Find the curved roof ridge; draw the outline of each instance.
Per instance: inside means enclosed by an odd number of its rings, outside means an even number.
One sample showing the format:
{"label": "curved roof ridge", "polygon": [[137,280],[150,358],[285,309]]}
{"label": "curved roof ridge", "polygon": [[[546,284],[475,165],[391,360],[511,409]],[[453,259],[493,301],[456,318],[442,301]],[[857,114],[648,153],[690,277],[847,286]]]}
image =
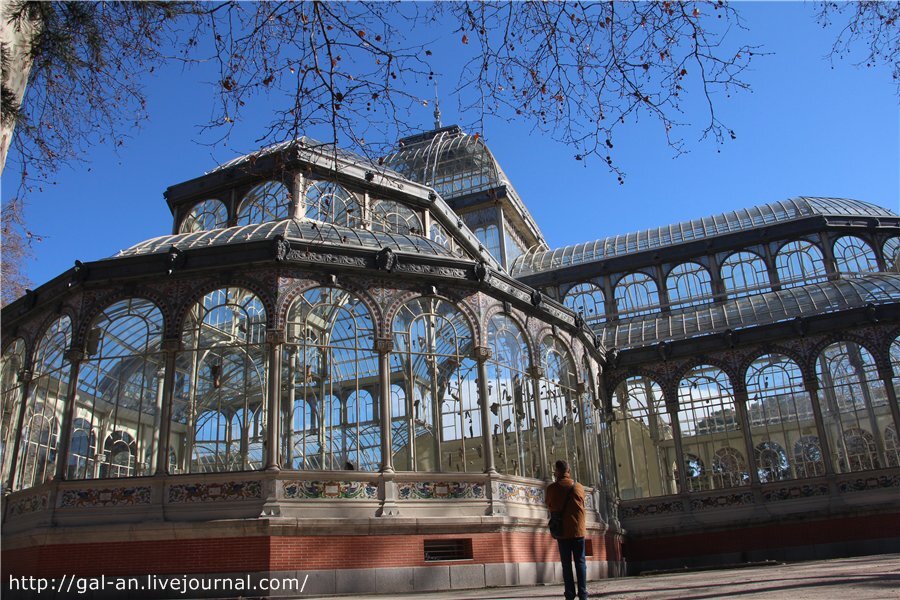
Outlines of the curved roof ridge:
{"label": "curved roof ridge", "polygon": [[825,216],[892,217],[900,216],[889,209],[864,201],[845,198],[801,196],[675,223],[670,225],[610,236],[591,241],[578,243],[548,250],[533,248],[516,258],[509,270],[513,276],[521,276],[559,268],[686,242],[797,219],[817,215]]}
{"label": "curved roof ridge", "polygon": [[775,323],[813,314],[820,315],[861,307],[871,304],[890,304],[900,302],[900,273],[885,272],[845,275],[839,279],[817,282],[781,290],[733,299],[721,304],[706,304],[689,309],[668,313],[656,313],[624,321],[606,323],[597,331],[605,347],[630,348],[662,341],[672,341],[723,332],[728,329],[737,330],[751,326]]}
{"label": "curved roof ridge", "polygon": [[418,235],[392,234],[348,227],[311,219],[291,217],[279,220],[235,226],[226,228],[160,236],[143,241],[117,253],[111,259],[166,252],[173,246],[179,250],[187,250],[206,247],[267,240],[280,236],[286,239],[302,240],[308,243],[318,243],[380,249],[388,247],[399,252],[430,255],[456,259],[460,258],[449,249],[437,242]]}

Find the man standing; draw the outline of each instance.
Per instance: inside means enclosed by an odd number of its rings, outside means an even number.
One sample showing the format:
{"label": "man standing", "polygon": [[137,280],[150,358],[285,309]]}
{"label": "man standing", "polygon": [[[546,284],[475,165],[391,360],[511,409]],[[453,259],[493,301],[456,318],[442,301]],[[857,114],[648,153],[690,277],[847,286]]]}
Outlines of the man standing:
{"label": "man standing", "polygon": [[[585,494],[583,486],[572,479],[567,461],[559,460],[555,464],[554,474],[555,482],[549,485],[546,492],[546,505],[550,512],[562,512],[562,537],[557,539],[565,587],[565,599],[587,600],[585,545]],[[574,559],[577,578],[577,595],[572,569]]]}

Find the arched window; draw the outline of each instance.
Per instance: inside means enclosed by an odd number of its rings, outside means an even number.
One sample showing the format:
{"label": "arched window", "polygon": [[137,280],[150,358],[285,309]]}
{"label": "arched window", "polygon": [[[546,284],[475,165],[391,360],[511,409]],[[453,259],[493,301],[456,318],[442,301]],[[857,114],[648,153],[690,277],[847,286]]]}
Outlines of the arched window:
{"label": "arched window", "polygon": [[171,439],[177,440],[176,447],[180,472],[203,472],[260,469],[263,461],[263,433],[260,428],[246,427],[236,430],[234,424],[248,422],[251,417],[265,424],[266,364],[266,314],[262,302],[252,293],[242,288],[228,287],[209,292],[191,308],[185,320],[182,338],[183,351],[178,354],[176,362],[176,386],[171,429]]}
{"label": "arched window", "polygon": [[468,321],[454,305],[442,299],[431,297],[421,297],[405,302],[393,320],[392,380],[402,382],[407,400],[405,446],[394,452],[394,463],[400,469],[422,471],[483,472],[484,464],[476,362],[472,359],[473,337]]}
{"label": "arched window", "polygon": [[529,351],[525,334],[515,321],[505,314],[496,314],[488,322],[488,344],[492,354],[487,364],[488,384],[488,396],[487,403],[493,443],[495,468],[501,473],[536,478],[543,472],[539,457],[539,430],[531,386],[531,379],[528,375],[529,361]]}
{"label": "arched window", "polygon": [[613,437],[616,442],[617,477],[622,500],[676,494],[675,474],[671,466],[677,462],[675,450],[673,429],[660,386],[653,380],[644,376],[636,376],[627,379],[617,386],[613,398],[613,407],[615,418],[613,425]]}
{"label": "arched window", "polygon": [[105,439],[104,450],[105,457],[100,467],[100,477],[109,478],[126,477],[134,475],[137,447],[136,441],[129,433],[120,431],[115,431]]}
{"label": "arched window", "polygon": [[[709,489],[709,475],[703,460],[695,454],[689,453],[685,453],[683,463],[688,490],[693,491]],[[675,462],[673,469],[676,479],[678,478],[679,467]]]}
{"label": "arched window", "polygon": [[255,224],[286,219],[290,217],[290,209],[291,199],[289,190],[282,183],[275,181],[267,181],[252,188],[244,197],[238,210],[237,225],[244,225]]}
{"label": "arched window", "polygon": [[628,318],[651,313],[659,307],[659,297],[656,282],[647,274],[634,272],[626,275],[619,280],[615,288],[614,294],[619,318]]}
{"label": "arched window", "polygon": [[737,449],[730,447],[725,447],[717,449],[714,453],[713,460],[712,477],[714,481],[714,488],[721,488],[734,487],[749,483],[749,476],[745,460],[743,454]]}
{"label": "arched window", "polygon": [[761,483],[766,483],[790,478],[790,473],[789,464],[786,452],[778,443],[771,441],[766,441],[757,445],[754,449],[759,478]]}
{"label": "arched window", "polygon": [[581,315],[588,323],[605,320],[605,312],[604,295],[602,289],[598,286],[589,282],[582,282],[574,285],[566,292],[563,303],[573,311]]}
{"label": "arched window", "polygon": [[[92,323],[89,331],[86,355],[80,369],[75,414],[89,424],[88,430],[127,432],[135,440],[136,462],[133,469],[127,470],[101,467],[100,471],[115,476],[152,474],[154,470],[162,399],[162,382],[164,359],[160,351],[163,333],[162,313],[152,302],[139,298],[130,298],[115,303],[104,310]],[[94,469],[88,469],[86,463],[70,458],[68,477],[72,479],[92,478],[96,476]],[[78,471],[74,465],[85,467]],[[107,452],[105,460],[110,460]]]}
{"label": "arched window", "polygon": [[[723,371],[710,365],[700,365],[688,371],[679,383],[679,422],[684,455],[696,455],[705,464],[714,464],[714,473],[706,473],[701,477],[688,479],[689,491],[749,484],[749,474],[745,471],[729,471],[726,477],[716,470],[720,460],[725,460],[720,450],[743,445],[743,436],[735,407],[731,382]],[[716,478],[709,475],[721,475]]]}
{"label": "arched window", "polygon": [[0,480],[0,487],[5,491],[13,465],[13,450],[15,443],[15,437],[18,433],[18,420],[22,407],[25,391],[23,383],[19,379],[19,375],[24,367],[25,353],[25,341],[19,338],[7,345],[0,357],[0,407],[2,407],[2,421],[0,421],[0,462],[2,466],[2,480]]}
{"label": "arched window", "polygon": [[15,489],[22,489],[39,485],[55,476],[59,430],[59,425],[62,421],[67,401],[66,397],[71,367],[65,355],[70,348],[72,339],[71,322],[68,316],[62,316],[52,323],[40,338],[35,351],[33,362],[34,375],[25,407],[24,426],[21,434],[19,456],[17,460]]}
{"label": "arched window", "polygon": [[438,222],[432,222],[430,227],[429,236],[430,239],[450,250],[452,250],[452,239],[443,227]]}
{"label": "arched window", "polygon": [[293,428],[286,433],[283,450],[285,464],[297,469],[344,469],[349,464],[358,470],[377,471],[382,461],[380,426],[373,392],[378,390],[378,356],[374,349],[374,321],[364,302],[352,293],[336,287],[318,287],[307,291],[293,303],[288,312],[287,339],[284,380],[288,383],[289,395],[286,404],[294,406]]}
{"label": "arched window", "polygon": [[817,477],[825,474],[824,459],[819,438],[814,435],[805,435],[800,437],[794,445],[793,455],[794,469],[798,478],[811,477]]}
{"label": "arched window", "polygon": [[893,271],[900,272],[900,236],[894,236],[885,241],[882,248],[883,257],[887,269]]}
{"label": "arched window", "polygon": [[373,200],[370,212],[371,228],[375,232],[395,233],[407,235],[424,235],[424,230],[420,216],[409,207],[396,201],[386,200]]}
{"label": "arched window", "polygon": [[187,215],[183,220],[179,229],[179,233],[190,233],[225,228],[228,220],[227,209],[224,203],[219,200],[213,199],[208,199],[195,204]]}
{"label": "arched window", "polygon": [[776,255],[776,266],[780,285],[784,288],[792,287],[825,280],[827,276],[822,251],[814,244],[805,240],[798,240],[784,244]]}
{"label": "arched window", "polygon": [[721,277],[729,299],[743,297],[769,290],[771,285],[764,260],[757,254],[746,251],[732,253],[726,258],[721,267]]}
{"label": "arched window", "polygon": [[[823,419],[832,451],[836,455],[838,472],[851,472],[876,468],[886,463],[883,444],[879,434],[892,419],[883,383],[879,376],[874,358],[867,349],[853,342],[838,342],[827,347],[818,355],[817,366]],[[871,442],[863,435],[861,431],[865,432]],[[853,442],[852,448],[848,443]]]}
{"label": "arched window", "polygon": [[891,424],[885,429],[884,436],[885,449],[887,454],[887,462],[888,466],[895,467],[900,466],[900,438],[898,438],[897,428],[895,424]]}
{"label": "arched window", "polygon": [[575,367],[568,351],[558,339],[552,335],[544,338],[540,347],[540,355],[543,375],[540,381],[540,393],[544,412],[542,425],[544,433],[548,460],[551,465],[557,460],[562,459],[568,461],[573,477],[577,480],[590,481],[583,437],[580,433],[583,421],[576,391],[577,386]]}
{"label": "arched window", "polygon": [[90,421],[82,418],[76,418],[73,423],[72,433],[67,464],[67,479],[90,478],[95,476],[96,437]]}
{"label": "arched window", "polygon": [[305,196],[305,216],[309,219],[330,223],[341,226],[359,228],[362,222],[362,210],[355,196],[337,183],[325,181],[318,181],[307,188]]}
{"label": "arched window", "polygon": [[900,400],[900,335],[892,343],[889,351],[893,375],[893,383],[896,397]]}
{"label": "arched window", "polygon": [[[765,354],[753,361],[746,373],[746,385],[748,397],[747,412],[752,440],[758,452],[762,452],[761,448],[783,447],[790,448],[807,432],[815,431],[813,407],[803,381],[802,373],[798,365],[786,356],[778,354]],[[762,483],[796,477],[815,476],[824,473],[824,465],[794,465],[793,473],[786,461],[782,469],[780,462],[767,467],[758,461],[759,478]]]}
{"label": "arched window", "polygon": [[843,236],[834,242],[833,250],[838,272],[850,274],[854,273],[875,272],[879,270],[876,256],[870,245],[860,238],[853,236]]}
{"label": "arched window", "polygon": [[669,303],[673,309],[686,307],[711,301],[713,294],[710,275],[706,268],[698,263],[689,262],[678,265],[670,271],[666,281]]}

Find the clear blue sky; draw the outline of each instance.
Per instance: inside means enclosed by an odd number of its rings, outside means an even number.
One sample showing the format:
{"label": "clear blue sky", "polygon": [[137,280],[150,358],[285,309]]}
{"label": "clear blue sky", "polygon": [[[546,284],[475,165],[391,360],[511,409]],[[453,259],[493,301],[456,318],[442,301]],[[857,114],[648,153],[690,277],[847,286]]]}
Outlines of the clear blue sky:
{"label": "clear blue sky", "polygon": [[[845,60],[832,65],[824,58],[836,34],[816,24],[811,3],[737,3],[749,30],[742,39],[762,45],[770,55],[756,58],[747,77],[754,91],[719,100],[719,115],[738,135],[722,146],[697,140],[696,129],[685,133],[690,154],[676,158],[664,142],[656,124],[636,123],[620,130],[616,144],[617,160],[627,173],[626,185],[620,187],[598,159],[586,164],[573,160],[574,150],[532,134],[525,124],[489,122],[484,137],[554,247],[802,195],[851,197],[876,203],[900,212],[900,120],[896,90],[887,67],[857,68]],[[227,147],[201,146],[196,125],[209,118],[212,76],[200,69],[163,68],[147,84],[150,119],[116,155],[110,148],[96,146],[85,163],[65,169],[56,177],[57,184],[31,196],[27,216],[34,231],[47,237],[36,249],[26,272],[37,286],[71,267],[75,259],[86,261],[103,258],[145,239],[171,232],[171,217],[161,195],[167,186],[195,177],[238,154],[255,149],[268,109],[264,102],[253,105]],[[445,125],[458,119],[452,98],[441,99]],[[3,177],[3,199],[16,189],[13,167]],[[431,108],[422,108],[422,129],[431,128]],[[452,63],[442,63],[448,90]]]}

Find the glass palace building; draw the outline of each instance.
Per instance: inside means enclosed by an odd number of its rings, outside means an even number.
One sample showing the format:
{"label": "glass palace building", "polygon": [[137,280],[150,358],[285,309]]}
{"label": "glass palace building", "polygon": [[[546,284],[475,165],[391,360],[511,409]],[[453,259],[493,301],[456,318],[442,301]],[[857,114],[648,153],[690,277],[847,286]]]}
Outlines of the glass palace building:
{"label": "glass palace building", "polygon": [[595,579],[652,569],[900,551],[900,215],[858,200],[802,197],[553,250],[483,140],[451,126],[403,139],[395,153],[375,163],[307,137],[261,150],[166,190],[173,232],[138,244],[102,261],[82,262],[2,310],[2,395],[3,575],[63,576],[300,576],[307,594],[394,592],[531,584],[561,580],[556,547],[546,530],[544,491],[556,459],[566,459],[587,490],[589,576]]}

